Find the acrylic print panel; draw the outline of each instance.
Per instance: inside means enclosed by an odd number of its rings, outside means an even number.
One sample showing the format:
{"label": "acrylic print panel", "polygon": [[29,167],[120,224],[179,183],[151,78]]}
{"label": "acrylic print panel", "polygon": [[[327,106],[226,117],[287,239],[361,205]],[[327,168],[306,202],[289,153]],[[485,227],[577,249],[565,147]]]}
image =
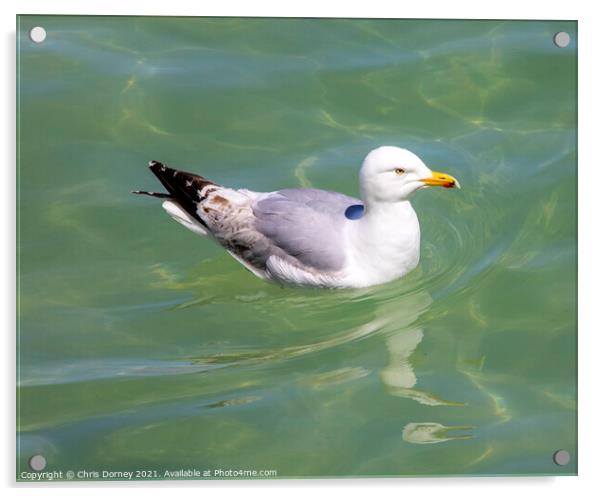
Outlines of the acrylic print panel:
{"label": "acrylic print panel", "polygon": [[[68,480],[378,476],[573,474],[577,473],[576,417],[576,105],[577,23],[568,21],[501,21],[22,16],[18,17],[18,343],[17,479],[22,480]],[[296,190],[261,196],[284,188],[313,188],[337,193]],[[159,193],[159,197],[130,194],[136,190]]]}

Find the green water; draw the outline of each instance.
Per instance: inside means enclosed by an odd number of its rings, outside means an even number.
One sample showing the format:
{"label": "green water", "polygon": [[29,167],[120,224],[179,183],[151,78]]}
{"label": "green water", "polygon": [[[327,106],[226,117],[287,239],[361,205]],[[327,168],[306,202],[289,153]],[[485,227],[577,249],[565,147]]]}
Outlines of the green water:
{"label": "green water", "polygon": [[[30,455],[44,454],[50,470],[147,470],[161,478],[166,470],[277,470],[277,476],[386,476],[452,474],[576,474],[576,43],[560,50],[551,39],[561,29],[576,38],[575,22],[300,20],[25,16],[18,19],[18,169],[19,289],[17,475],[22,478]],[[413,202],[421,221],[423,241],[419,268],[400,281],[370,289],[333,291],[281,288],[254,278],[217,246],[192,234],[168,218],[155,200],[131,195],[130,190],[159,188],[145,164],[152,159],[197,172],[225,185],[267,191],[285,187],[312,186],[357,195],[357,172],[364,154],[381,144],[396,144],[417,152],[431,168],[455,175],[463,189],[419,191]],[[27,31],[38,24],[47,28],[47,41],[38,45],[28,40]],[[573,455],[569,466],[555,466],[551,455],[561,447]]]}

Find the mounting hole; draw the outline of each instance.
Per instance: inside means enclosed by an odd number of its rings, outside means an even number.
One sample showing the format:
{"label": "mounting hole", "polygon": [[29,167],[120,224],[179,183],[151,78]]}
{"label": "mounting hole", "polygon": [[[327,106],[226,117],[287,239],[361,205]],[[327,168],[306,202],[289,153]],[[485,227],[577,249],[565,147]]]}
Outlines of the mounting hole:
{"label": "mounting hole", "polygon": [[568,451],[566,450],[561,450],[563,449],[556,451],[553,456],[554,463],[560,466],[564,466],[569,464],[570,460],[570,455]]}
{"label": "mounting hole", "polygon": [[559,32],[555,34],[553,39],[556,46],[560,48],[564,48],[568,46],[569,45],[571,40],[570,35],[566,32]]}
{"label": "mounting hole", "polygon": [[46,39],[46,35],[47,35],[46,31],[43,27],[37,26],[30,30],[29,35],[31,40],[36,43],[41,43]]}
{"label": "mounting hole", "polygon": [[32,470],[37,471],[41,471],[46,467],[47,463],[47,462],[44,456],[39,454],[31,457],[29,461],[29,464]]}

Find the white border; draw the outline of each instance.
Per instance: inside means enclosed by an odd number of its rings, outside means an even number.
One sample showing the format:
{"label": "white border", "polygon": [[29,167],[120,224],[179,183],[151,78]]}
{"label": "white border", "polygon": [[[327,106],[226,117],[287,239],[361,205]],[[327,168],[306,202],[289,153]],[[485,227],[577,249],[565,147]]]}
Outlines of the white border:
{"label": "white border", "polygon": [[246,1],[197,2],[190,0],[178,0],[147,2],[140,2],[124,0],[108,0],[83,2],[79,0],[24,0],[17,2],[17,9],[19,14],[93,14],[116,15],[166,15],[239,16],[338,17],[449,18],[536,19],[576,19],[579,13],[584,12],[579,1],[567,2],[546,2],[510,0],[487,6],[477,1],[457,0],[453,2],[447,2],[443,0],[422,0],[418,2],[394,2],[383,0],[375,0],[360,2],[324,0],[306,0],[302,2],[289,2],[262,0]]}
{"label": "white border", "polygon": [[[262,481],[222,481],[127,484],[121,483],[102,483],[86,486],[85,493],[101,494],[108,489],[128,490],[135,494],[164,493],[171,487],[196,494],[223,488],[257,495],[272,490],[331,491],[341,489],[346,493],[364,493],[372,487],[384,493],[418,492],[422,495],[444,492],[447,496],[477,494],[497,495],[519,490],[547,495],[588,494],[596,487],[601,436],[599,378],[602,378],[599,354],[602,348],[600,319],[598,309],[602,304],[602,289],[598,287],[602,277],[600,266],[602,215],[601,203],[602,165],[597,146],[602,140],[600,96],[602,85],[599,57],[600,20],[593,1],[537,2],[502,0],[490,2],[464,0],[411,2],[371,0],[367,2],[308,0],[295,3],[263,0],[206,2],[177,0],[146,2],[119,0],[84,1],[68,0],[36,0],[15,2],[4,0],[0,5],[3,36],[1,92],[5,114],[1,122],[4,157],[2,180],[2,215],[0,221],[4,236],[0,244],[2,255],[2,315],[4,319],[4,365],[5,379],[2,383],[4,446],[0,452],[3,484],[12,492],[23,488],[27,493],[41,487],[14,483],[15,465],[14,395],[15,391],[15,330],[15,246],[15,98],[14,39],[16,14],[209,15],[338,17],[376,17],[532,19],[577,19],[579,23],[579,327],[579,477],[503,478],[373,479]],[[44,491],[52,494],[79,493],[83,488],[78,484],[44,484]]]}

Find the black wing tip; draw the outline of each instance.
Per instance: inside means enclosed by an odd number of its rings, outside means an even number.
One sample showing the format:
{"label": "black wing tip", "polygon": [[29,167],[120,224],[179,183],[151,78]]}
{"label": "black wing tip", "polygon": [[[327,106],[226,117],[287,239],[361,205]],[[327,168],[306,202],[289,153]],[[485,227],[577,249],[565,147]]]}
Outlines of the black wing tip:
{"label": "black wing tip", "polygon": [[158,170],[165,171],[167,168],[164,164],[158,161],[152,160],[151,159],[148,163],[149,168],[154,171]]}
{"label": "black wing tip", "polygon": [[175,177],[177,171],[169,168],[162,163],[158,161],[154,160],[149,160],[148,165],[151,170],[160,180],[169,192],[168,193],[160,192],[154,192],[138,190],[131,191],[132,194],[148,196],[156,198],[173,198],[172,194],[173,192],[169,185],[165,180],[166,172],[172,172]]}
{"label": "black wing tip", "polygon": [[159,198],[171,198],[171,195],[170,195],[166,193],[152,192],[139,190],[138,190],[131,191],[132,194],[149,196]]}
{"label": "black wing tip", "polygon": [[170,168],[158,161],[152,160],[148,163],[150,169],[168,192],[157,194],[158,193],[141,192],[137,193],[156,197],[169,198],[176,202],[193,217],[206,227],[208,226],[199,216],[197,211],[198,203],[203,200],[198,196],[205,186],[215,184],[201,176],[191,173]]}

